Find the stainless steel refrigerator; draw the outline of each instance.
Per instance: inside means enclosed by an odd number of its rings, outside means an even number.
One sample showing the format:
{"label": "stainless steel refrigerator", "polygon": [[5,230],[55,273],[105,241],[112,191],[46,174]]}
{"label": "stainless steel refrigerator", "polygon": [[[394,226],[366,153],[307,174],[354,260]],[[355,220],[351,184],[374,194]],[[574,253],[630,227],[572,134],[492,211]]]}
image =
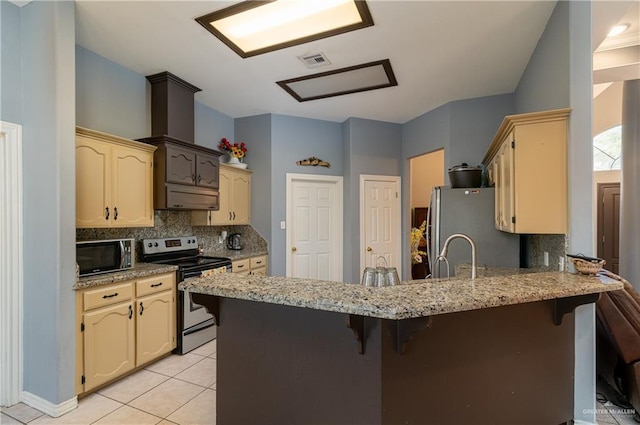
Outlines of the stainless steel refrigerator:
{"label": "stainless steel refrigerator", "polygon": [[[454,233],[463,233],[470,237],[475,243],[477,250],[477,266],[483,265],[498,267],[520,267],[520,236],[500,231],[495,228],[494,216],[495,204],[494,200],[495,188],[465,188],[435,187],[432,193],[429,212],[430,217],[428,229],[429,251],[428,253],[430,268],[433,275],[434,267],[439,267],[440,277],[447,277],[446,263],[442,261],[435,265],[435,259],[442,250],[445,240]],[[450,241],[447,257],[450,265],[450,275],[455,276],[455,265],[459,263],[471,263],[471,249],[469,243],[461,238]]]}

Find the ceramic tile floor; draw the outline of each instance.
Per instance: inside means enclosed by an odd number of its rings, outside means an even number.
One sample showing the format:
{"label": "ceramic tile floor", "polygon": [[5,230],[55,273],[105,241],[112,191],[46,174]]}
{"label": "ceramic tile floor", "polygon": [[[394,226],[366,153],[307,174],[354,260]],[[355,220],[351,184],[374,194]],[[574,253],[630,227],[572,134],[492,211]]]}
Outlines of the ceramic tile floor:
{"label": "ceramic tile floor", "polygon": [[[52,418],[35,409],[21,403],[7,408],[2,408],[0,415],[0,424],[5,425],[35,424],[78,425],[172,425],[215,425],[216,381],[216,341],[213,341],[183,356],[173,355],[157,362],[131,375],[80,400],[78,408],[59,418]],[[608,402],[596,404],[597,425],[639,425],[633,419],[633,413]]]}
{"label": "ceramic tile floor", "polygon": [[84,425],[168,425],[172,424],[187,425],[215,425],[216,381],[216,340],[182,356],[174,355],[165,358],[80,400],[78,408],[58,418],[53,418],[22,403],[3,409],[0,414],[0,424],[5,425],[21,424]]}

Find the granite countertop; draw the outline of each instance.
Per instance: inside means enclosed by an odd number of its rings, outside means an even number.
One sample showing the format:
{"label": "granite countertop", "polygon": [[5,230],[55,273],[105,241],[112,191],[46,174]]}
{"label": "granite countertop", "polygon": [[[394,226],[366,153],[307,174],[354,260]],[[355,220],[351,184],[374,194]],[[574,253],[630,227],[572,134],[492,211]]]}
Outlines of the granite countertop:
{"label": "granite countertop", "polygon": [[175,265],[171,265],[147,263],[136,263],[134,268],[125,271],[101,274],[92,276],[81,277],[76,282],[73,289],[77,290],[130,280],[148,276],[176,271],[179,268]]}
{"label": "granite countertop", "polygon": [[372,288],[350,283],[279,277],[241,276],[231,273],[191,279],[179,284],[178,289],[188,291],[224,297],[292,306],[396,320],[546,300],[623,289],[623,283],[603,276],[594,277],[561,272],[541,272],[535,273],[482,277],[474,280],[462,278],[406,281],[394,287]]}
{"label": "granite countertop", "polygon": [[226,249],[223,251],[205,251],[202,255],[210,256],[214,256],[230,258],[233,261],[242,260],[248,258],[264,255],[268,255],[268,251],[265,249],[255,249],[250,247],[246,247],[241,250],[232,250]]}

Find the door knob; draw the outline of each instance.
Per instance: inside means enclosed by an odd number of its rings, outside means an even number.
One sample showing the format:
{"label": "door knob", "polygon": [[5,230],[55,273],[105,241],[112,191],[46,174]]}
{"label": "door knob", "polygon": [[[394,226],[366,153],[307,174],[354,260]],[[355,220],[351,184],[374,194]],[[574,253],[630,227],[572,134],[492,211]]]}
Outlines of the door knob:
{"label": "door knob", "polygon": [[372,250],[372,248],[371,247],[367,247],[367,252],[371,252]]}
{"label": "door knob", "polygon": [[292,247],[291,251],[294,252],[298,251],[297,250],[297,248],[296,247]]}

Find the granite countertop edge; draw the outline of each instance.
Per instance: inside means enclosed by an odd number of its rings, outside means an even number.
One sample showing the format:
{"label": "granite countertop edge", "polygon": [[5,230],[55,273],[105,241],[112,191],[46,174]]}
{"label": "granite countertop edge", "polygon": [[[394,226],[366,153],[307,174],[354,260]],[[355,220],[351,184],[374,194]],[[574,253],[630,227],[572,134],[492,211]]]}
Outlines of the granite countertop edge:
{"label": "granite countertop edge", "polygon": [[306,308],[385,319],[398,320],[555,299],[622,289],[623,283],[604,276],[585,276],[562,272],[537,272],[528,274],[522,273],[504,276],[495,276],[471,279],[405,281],[399,286],[380,288],[369,288],[350,283],[280,277],[242,276],[231,273],[191,279],[178,285],[179,290],[230,298]]}
{"label": "granite countertop edge", "polygon": [[133,268],[124,271],[100,274],[98,275],[81,277],[76,281],[73,287],[74,290],[78,290],[121,282],[164,273],[174,272],[179,268],[175,265],[158,264],[148,263],[137,263]]}
{"label": "granite countertop edge", "polygon": [[229,258],[233,261],[243,260],[249,258],[265,255],[268,255],[268,250],[264,249],[246,249],[241,250],[231,250],[227,249],[223,251],[205,251],[204,254],[206,256],[212,256]]}

